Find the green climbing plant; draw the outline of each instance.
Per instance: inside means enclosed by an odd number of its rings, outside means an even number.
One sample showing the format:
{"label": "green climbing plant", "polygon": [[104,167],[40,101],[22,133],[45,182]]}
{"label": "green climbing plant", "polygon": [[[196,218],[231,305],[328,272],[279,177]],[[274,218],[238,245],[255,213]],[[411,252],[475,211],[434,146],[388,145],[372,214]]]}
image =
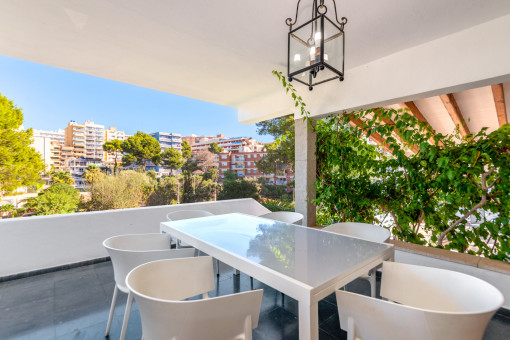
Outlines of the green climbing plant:
{"label": "green climbing plant", "polygon": [[[312,120],[304,102],[295,89],[280,72],[274,71],[274,75],[281,81],[285,91],[291,95],[296,109],[317,134],[317,194],[315,202],[323,222],[352,221],[385,223],[396,239],[509,261],[510,255],[510,124],[505,125],[490,133],[485,127],[477,133],[461,137],[457,130],[447,135],[436,132],[425,122],[419,120],[408,111],[382,108],[335,114],[320,120]],[[367,138],[372,137],[380,145],[374,145]]]}

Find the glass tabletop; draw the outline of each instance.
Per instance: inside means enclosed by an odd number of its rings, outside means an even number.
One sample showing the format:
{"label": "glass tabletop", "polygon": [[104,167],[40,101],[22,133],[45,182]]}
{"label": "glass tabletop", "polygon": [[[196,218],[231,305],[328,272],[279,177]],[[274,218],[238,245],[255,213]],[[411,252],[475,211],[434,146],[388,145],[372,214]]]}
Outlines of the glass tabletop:
{"label": "glass tabletop", "polygon": [[163,224],[197,239],[258,264],[262,265],[302,282],[310,286],[315,287],[337,276],[347,272],[373,258],[381,255],[392,246],[388,244],[376,243],[346,236],[272,220],[238,213],[169,222]]}

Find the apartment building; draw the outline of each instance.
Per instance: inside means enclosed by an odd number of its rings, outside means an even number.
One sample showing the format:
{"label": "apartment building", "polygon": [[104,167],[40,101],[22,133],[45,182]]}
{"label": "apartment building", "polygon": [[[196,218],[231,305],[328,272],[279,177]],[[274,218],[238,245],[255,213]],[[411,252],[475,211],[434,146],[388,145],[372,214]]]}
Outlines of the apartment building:
{"label": "apartment building", "polygon": [[[160,132],[155,132],[150,134],[153,137],[159,142],[162,152],[166,151],[165,150],[173,148],[174,149],[181,150],[183,138],[181,134],[174,133]],[[166,176],[170,175],[170,169],[159,165],[155,165],[150,161],[146,166],[146,170],[153,170],[157,172],[159,176]]]}
{"label": "apartment building", "polygon": [[105,154],[102,148],[106,138],[104,125],[98,125],[91,121],[87,121],[83,124],[78,124],[74,121],[70,121],[65,130],[65,146],[70,146],[74,148],[73,156],[76,158],[82,158],[106,160]]}
{"label": "apartment building", "polygon": [[83,175],[90,164],[91,165],[96,165],[100,168],[103,164],[102,160],[96,159],[83,159],[69,158],[66,163],[66,171],[69,171],[75,182],[73,186],[76,188],[86,188],[87,184]]}
{"label": "apartment building", "polygon": [[60,148],[64,145],[65,137],[65,131],[61,129],[54,131],[37,130],[33,129],[33,142],[32,146],[40,153],[48,170],[53,168],[54,169],[59,169],[61,164],[60,155]]}
{"label": "apartment building", "polygon": [[[118,130],[115,126],[111,126],[106,130],[105,131],[105,141],[117,140],[124,141],[130,137],[132,136],[126,134],[124,133],[126,132]],[[109,164],[113,164],[115,160],[115,156],[117,156],[117,161],[120,161],[124,153],[120,152],[105,152],[104,158],[105,162]]]}
{"label": "apartment building", "polygon": [[174,133],[159,132],[155,132],[150,134],[153,137],[158,141],[161,147],[162,151],[172,148],[176,149],[181,150],[181,146],[183,139],[182,135]]}
{"label": "apartment building", "polygon": [[219,161],[218,165],[220,182],[222,182],[224,178],[224,173],[229,170],[235,172],[238,177],[249,179],[257,179],[261,177],[265,178],[266,183],[273,185],[286,185],[294,180],[294,174],[290,166],[285,169],[282,174],[264,174],[259,171],[255,163],[267,155],[265,151],[254,150],[248,146],[244,145],[240,149],[233,151],[226,151],[226,150],[219,154]]}
{"label": "apartment building", "polygon": [[183,137],[182,139],[187,141],[190,145],[193,152],[198,152],[203,150],[207,150],[212,143],[216,143],[226,151],[238,151],[243,145],[248,146],[253,150],[261,151],[264,147],[264,144],[250,137],[226,137],[220,134],[215,137],[209,136],[202,136],[198,137],[193,135],[188,137]]}

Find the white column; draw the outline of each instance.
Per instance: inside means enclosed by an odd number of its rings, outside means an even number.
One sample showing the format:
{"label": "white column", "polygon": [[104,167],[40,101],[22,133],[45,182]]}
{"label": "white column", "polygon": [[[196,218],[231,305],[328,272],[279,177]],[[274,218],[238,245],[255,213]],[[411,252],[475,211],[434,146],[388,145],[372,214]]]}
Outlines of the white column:
{"label": "white column", "polygon": [[295,211],[304,215],[303,225],[312,226],[316,226],[316,209],[314,205],[309,202],[315,198],[316,164],[315,151],[316,135],[314,131],[308,127],[308,122],[298,118],[295,122]]}

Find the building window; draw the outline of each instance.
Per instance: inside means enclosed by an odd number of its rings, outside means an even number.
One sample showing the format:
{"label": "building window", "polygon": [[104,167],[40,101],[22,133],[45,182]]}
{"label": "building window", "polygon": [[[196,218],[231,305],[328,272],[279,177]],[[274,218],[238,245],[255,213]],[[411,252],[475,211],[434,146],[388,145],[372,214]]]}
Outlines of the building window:
{"label": "building window", "polygon": [[221,165],[223,166],[227,166],[227,162],[222,162]]}
{"label": "building window", "polygon": [[247,172],[250,173],[251,173],[251,169],[247,169]]}
{"label": "building window", "polygon": [[221,158],[223,159],[227,159],[227,155],[222,155]]}
{"label": "building window", "polygon": [[248,153],[247,158],[251,158],[251,154],[249,154]]}

